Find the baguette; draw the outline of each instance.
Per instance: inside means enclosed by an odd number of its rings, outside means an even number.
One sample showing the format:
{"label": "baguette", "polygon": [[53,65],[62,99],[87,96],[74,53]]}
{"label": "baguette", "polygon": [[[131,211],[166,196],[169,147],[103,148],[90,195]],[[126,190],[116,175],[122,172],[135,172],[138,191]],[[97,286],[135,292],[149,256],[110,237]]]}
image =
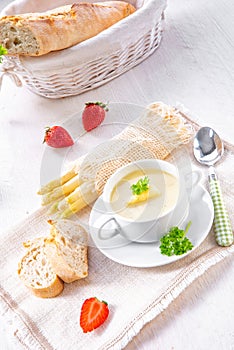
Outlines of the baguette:
{"label": "baguette", "polygon": [[82,278],[86,277],[88,274],[87,249],[87,234],[83,227],[73,222],[68,220],[64,220],[54,221],[49,220],[48,222],[52,225],[51,227],[50,236],[46,242],[45,250],[47,257],[51,264],[54,271],[64,282],[69,283]]}
{"label": "baguette", "polygon": [[111,26],[115,23],[126,17],[136,10],[132,5],[122,1],[107,1],[109,2],[92,3],[77,3],[60,7],[43,13],[30,13],[12,16],[4,16],[0,18],[0,44],[7,49],[9,55],[15,55],[40,56],[50,52],[67,48],[77,44],[94,36]]}
{"label": "baguette", "polygon": [[24,243],[25,248],[27,249],[27,253],[22,258],[18,265],[18,275],[25,285],[27,287],[38,297],[45,298],[49,298],[54,297],[60,294],[63,290],[64,285],[63,281],[59,278],[53,270],[51,265],[46,256],[45,251],[45,243],[46,239],[41,237],[28,242]]}

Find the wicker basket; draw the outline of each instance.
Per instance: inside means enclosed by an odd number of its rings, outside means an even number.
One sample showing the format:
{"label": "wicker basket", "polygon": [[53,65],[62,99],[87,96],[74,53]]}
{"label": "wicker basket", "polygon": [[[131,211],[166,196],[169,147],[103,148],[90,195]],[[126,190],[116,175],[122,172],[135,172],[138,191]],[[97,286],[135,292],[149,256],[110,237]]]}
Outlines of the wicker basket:
{"label": "wicker basket", "polygon": [[[7,74],[14,78],[16,83],[19,85],[19,81],[18,76],[22,77],[28,88],[35,93],[48,98],[60,98],[79,94],[102,85],[107,82],[125,72],[139,63],[154,52],[159,45],[161,38],[161,24],[166,4],[166,0],[147,0],[141,5],[136,1],[128,1],[137,7],[137,12],[117,23],[95,37],[87,40],[71,48],[52,53],[39,57],[7,57],[4,61],[2,66],[3,74]],[[35,8],[39,0],[22,0],[20,1],[15,1],[2,12],[5,14],[13,14],[17,13],[43,11],[43,0],[40,0],[40,8]],[[62,0],[53,1],[53,7],[61,5]],[[48,5],[48,1],[44,0],[44,5]]]}

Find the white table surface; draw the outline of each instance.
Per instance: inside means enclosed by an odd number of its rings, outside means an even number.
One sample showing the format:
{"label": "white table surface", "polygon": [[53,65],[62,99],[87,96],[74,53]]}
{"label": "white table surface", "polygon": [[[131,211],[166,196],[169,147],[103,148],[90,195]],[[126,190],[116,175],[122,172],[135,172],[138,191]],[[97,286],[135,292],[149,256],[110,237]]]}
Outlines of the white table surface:
{"label": "white table surface", "polygon": [[[232,0],[221,1],[185,0],[169,0],[166,12],[165,30],[160,48],[150,57],[135,68],[100,88],[75,97],[57,100],[50,100],[35,95],[28,91],[26,87],[18,88],[6,77],[0,95],[0,227],[2,232],[20,221],[40,206],[40,200],[36,194],[40,181],[40,166],[44,148],[42,144],[43,129],[47,125],[54,125],[76,111],[81,110],[85,102],[92,100],[108,100],[114,102],[130,102],[145,105],[151,102],[161,100],[169,104],[175,104],[178,100],[194,113],[207,125],[214,127],[222,137],[232,142],[234,138],[233,124],[234,82],[234,27],[233,22],[234,4]],[[158,350],[223,350],[234,349],[234,329],[233,325],[234,305],[234,262],[230,257],[212,269],[196,281],[160,316],[145,327],[125,349]],[[0,349],[16,350],[4,334],[1,327],[1,336]],[[1,0],[0,9],[4,7],[11,0]]]}

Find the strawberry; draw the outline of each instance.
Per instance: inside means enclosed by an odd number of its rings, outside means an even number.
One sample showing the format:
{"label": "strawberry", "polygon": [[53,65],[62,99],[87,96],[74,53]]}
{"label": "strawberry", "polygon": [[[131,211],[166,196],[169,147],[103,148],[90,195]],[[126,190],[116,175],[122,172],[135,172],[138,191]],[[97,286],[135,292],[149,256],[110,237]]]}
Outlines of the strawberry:
{"label": "strawberry", "polygon": [[105,104],[101,102],[87,102],[83,111],[82,116],[82,120],[84,128],[86,131],[90,131],[100,125],[103,121],[105,117],[105,115],[108,110],[107,104]]}
{"label": "strawberry", "polygon": [[91,297],[93,298],[86,299],[83,304],[81,309],[80,320],[80,325],[83,330],[84,333],[90,332],[100,326],[107,318],[109,313],[108,304],[104,301],[100,301],[95,297]]}
{"label": "strawberry", "polygon": [[48,145],[55,148],[61,148],[70,146],[74,144],[74,142],[70,135],[69,134],[63,127],[59,126],[54,126],[52,127],[47,127],[45,132],[44,141],[42,141],[47,143],[47,145]]}

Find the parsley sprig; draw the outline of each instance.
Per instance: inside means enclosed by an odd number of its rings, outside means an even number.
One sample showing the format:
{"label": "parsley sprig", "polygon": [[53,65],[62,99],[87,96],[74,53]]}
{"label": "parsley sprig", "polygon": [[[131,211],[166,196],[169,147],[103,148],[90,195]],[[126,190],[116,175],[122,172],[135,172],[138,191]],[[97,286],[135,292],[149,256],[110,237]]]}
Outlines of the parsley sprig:
{"label": "parsley sprig", "polygon": [[146,175],[145,177],[138,180],[137,183],[132,185],[131,188],[133,194],[135,195],[139,195],[144,192],[146,192],[149,188],[149,179]]}
{"label": "parsley sprig", "polygon": [[193,245],[190,240],[186,237],[185,237],[191,225],[191,220],[187,225],[185,230],[180,229],[177,227],[172,227],[167,234],[163,236],[160,240],[161,245],[160,246],[161,254],[169,256],[176,255],[180,255],[184,254],[193,248]]}
{"label": "parsley sprig", "polygon": [[2,63],[3,54],[4,55],[6,55],[8,52],[6,48],[4,48],[1,44],[0,46],[0,63]]}

